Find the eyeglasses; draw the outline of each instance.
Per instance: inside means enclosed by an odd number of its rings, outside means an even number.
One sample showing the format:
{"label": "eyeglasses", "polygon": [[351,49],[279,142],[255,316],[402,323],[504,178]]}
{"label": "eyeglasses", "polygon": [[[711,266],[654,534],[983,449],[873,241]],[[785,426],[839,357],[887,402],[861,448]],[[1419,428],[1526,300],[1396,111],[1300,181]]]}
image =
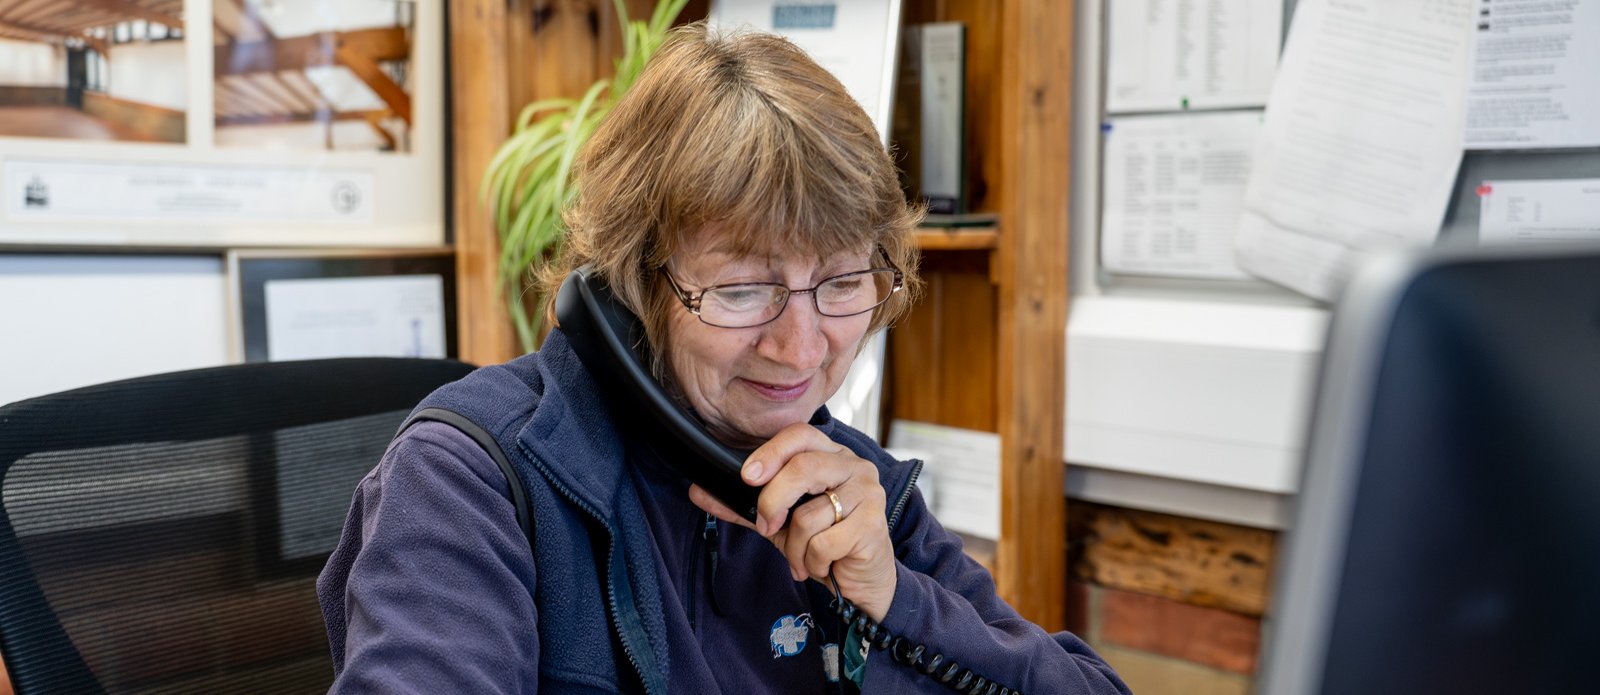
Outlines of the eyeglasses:
{"label": "eyeglasses", "polygon": [[796,294],[811,294],[816,311],[822,316],[837,317],[855,316],[875,309],[903,288],[903,273],[896,268],[878,268],[842,274],[825,279],[812,288],[792,289],[780,283],[746,283],[712,286],[695,293],[684,291],[666,269],[662,271],[682,305],[702,322],[712,326],[726,328],[746,328],[760,326],[777,319],[786,307],[790,296]]}

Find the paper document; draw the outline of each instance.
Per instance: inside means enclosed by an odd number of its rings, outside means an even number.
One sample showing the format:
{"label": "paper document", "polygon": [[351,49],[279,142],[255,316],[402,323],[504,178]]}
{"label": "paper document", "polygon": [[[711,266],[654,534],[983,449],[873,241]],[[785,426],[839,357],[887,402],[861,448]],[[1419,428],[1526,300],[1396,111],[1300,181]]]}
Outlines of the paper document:
{"label": "paper document", "polygon": [[1600,241],[1600,179],[1573,180],[1485,181],[1478,189],[1480,197],[1480,242],[1485,244],[1508,243],[1532,243],[1593,242]]}
{"label": "paper document", "polygon": [[1600,3],[1593,0],[1484,0],[1477,7],[1473,68],[1464,141],[1468,149],[1559,148],[1600,146],[1600,83],[1595,70],[1600,67]]}
{"label": "paper document", "polygon": [[1106,2],[1109,27],[1107,113],[1184,110],[1191,108],[1245,107],[1264,105],[1272,86],[1280,45],[1283,3],[1279,0],[1113,0]]}
{"label": "paper document", "polygon": [[1249,277],[1234,264],[1232,240],[1239,220],[1255,139],[1261,128],[1260,111],[1123,117],[1110,120],[1104,136],[1103,207],[1101,250],[1102,263],[1109,271],[1153,275],[1243,279]]}
{"label": "paper document", "polygon": [[1236,243],[1237,262],[1246,271],[1320,299],[1333,299],[1347,275],[1350,252],[1386,246],[1427,244],[1436,237],[1462,154],[1461,138],[1474,0],[1302,0],[1298,5],[1258,143]]}
{"label": "paper document", "polygon": [[941,524],[954,531],[990,539],[998,539],[1000,528],[1000,442],[998,434],[896,419],[891,425],[888,448],[901,452],[914,454],[925,462],[922,478],[930,480],[936,492],[932,511]]}
{"label": "paper document", "polygon": [[365,356],[446,358],[443,281],[439,275],[407,276],[278,280],[268,280],[264,287],[269,361]]}

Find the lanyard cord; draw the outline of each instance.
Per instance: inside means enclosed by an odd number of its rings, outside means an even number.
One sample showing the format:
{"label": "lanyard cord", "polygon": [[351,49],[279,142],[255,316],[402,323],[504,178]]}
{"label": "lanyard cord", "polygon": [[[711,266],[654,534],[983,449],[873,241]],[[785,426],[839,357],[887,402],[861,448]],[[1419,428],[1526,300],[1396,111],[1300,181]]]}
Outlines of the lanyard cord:
{"label": "lanyard cord", "polygon": [[829,580],[835,598],[829,605],[849,631],[853,629],[874,649],[887,652],[892,660],[927,675],[954,691],[968,695],[1021,695],[1020,691],[1009,688],[983,677],[938,653],[929,656],[926,645],[914,643],[902,636],[893,635],[870,618],[842,595],[837,579],[830,570]]}

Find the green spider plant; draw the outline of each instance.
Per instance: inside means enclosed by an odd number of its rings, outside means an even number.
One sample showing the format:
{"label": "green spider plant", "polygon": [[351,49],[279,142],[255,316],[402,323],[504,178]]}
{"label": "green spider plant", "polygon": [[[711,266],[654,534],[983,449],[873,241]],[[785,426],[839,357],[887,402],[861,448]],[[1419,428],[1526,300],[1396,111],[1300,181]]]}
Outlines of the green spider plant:
{"label": "green spider plant", "polygon": [[565,233],[562,214],[577,194],[570,176],[574,158],[599,124],[634,83],[688,0],[659,0],[649,20],[629,20],[623,0],[614,0],[624,42],[624,54],[617,60],[614,77],[596,82],[580,99],[562,98],[535,101],[522,109],[510,138],[502,145],[488,167],[480,195],[492,208],[501,247],[497,275],[524,352],[536,349],[543,332],[545,299],[539,289],[528,285],[534,269],[558,256]]}

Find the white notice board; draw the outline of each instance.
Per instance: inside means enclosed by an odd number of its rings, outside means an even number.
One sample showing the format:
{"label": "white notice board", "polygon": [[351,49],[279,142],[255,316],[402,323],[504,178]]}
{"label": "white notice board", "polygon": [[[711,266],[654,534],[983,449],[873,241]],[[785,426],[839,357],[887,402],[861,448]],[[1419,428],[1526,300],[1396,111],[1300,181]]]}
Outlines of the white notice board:
{"label": "white notice board", "polygon": [[0,403],[121,379],[224,364],[228,362],[227,321],[222,259],[208,256],[141,256],[0,254],[0,387]]}

